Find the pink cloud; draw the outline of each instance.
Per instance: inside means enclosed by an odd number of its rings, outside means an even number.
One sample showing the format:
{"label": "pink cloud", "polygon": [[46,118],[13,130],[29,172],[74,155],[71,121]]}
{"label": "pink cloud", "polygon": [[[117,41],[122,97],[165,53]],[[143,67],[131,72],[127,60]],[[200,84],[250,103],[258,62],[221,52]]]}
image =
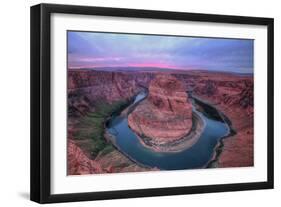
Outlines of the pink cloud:
{"label": "pink cloud", "polygon": [[119,57],[96,57],[98,58],[90,57],[82,57],[78,59],[79,61],[84,62],[99,62],[114,61],[119,61],[123,58]]}
{"label": "pink cloud", "polygon": [[174,66],[164,63],[134,63],[127,65],[130,67],[151,67],[166,68],[175,68]]}

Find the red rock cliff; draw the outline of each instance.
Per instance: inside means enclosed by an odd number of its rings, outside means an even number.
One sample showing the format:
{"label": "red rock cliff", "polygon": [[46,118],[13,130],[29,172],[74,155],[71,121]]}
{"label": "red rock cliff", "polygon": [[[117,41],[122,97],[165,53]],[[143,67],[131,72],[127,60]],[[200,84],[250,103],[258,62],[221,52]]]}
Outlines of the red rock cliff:
{"label": "red rock cliff", "polygon": [[189,132],[192,126],[192,106],[189,101],[183,85],[178,79],[171,75],[157,75],[155,79],[150,82],[149,89],[149,94],[147,98],[138,105],[135,109],[128,117],[128,121],[129,125],[137,134],[151,138],[156,139],[163,144],[163,142],[182,138],[185,135]]}
{"label": "red rock cliff", "polygon": [[116,101],[127,99],[132,97],[139,92],[142,87],[147,87],[150,81],[154,75],[150,73],[143,73],[131,72],[125,73],[121,72],[99,71],[88,69],[68,69],[68,107],[70,115],[83,115],[92,108],[95,102],[99,101],[103,101],[109,103]]}

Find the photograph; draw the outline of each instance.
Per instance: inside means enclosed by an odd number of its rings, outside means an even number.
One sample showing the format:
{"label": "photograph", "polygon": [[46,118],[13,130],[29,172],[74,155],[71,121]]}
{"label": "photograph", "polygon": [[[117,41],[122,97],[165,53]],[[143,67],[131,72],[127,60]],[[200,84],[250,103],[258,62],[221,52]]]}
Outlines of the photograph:
{"label": "photograph", "polygon": [[255,39],[198,36],[189,36],[91,31],[66,30],[67,45],[67,139],[67,175],[81,175],[115,173],[132,173],[154,171],[183,170],[192,170],[216,168],[238,168],[254,166],[254,53]]}
{"label": "photograph", "polygon": [[51,203],[193,194],[270,189],[274,187],[274,18],[223,13],[192,13],[187,11],[151,10],[136,8],[127,8],[56,4],[38,4],[31,7],[30,38],[30,95],[30,200],[40,203]]}

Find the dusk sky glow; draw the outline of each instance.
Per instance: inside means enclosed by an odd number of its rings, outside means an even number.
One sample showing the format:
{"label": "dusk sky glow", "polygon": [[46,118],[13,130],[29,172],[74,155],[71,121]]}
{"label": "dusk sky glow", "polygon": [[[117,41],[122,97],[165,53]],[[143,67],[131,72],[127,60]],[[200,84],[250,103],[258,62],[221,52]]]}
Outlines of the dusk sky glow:
{"label": "dusk sky glow", "polygon": [[169,68],[184,69],[188,70],[197,69],[217,71],[224,71],[244,73],[253,73],[253,54],[254,40],[230,39],[185,37],[150,35],[121,34],[107,33],[83,32],[76,32],[68,31],[68,68],[84,68],[107,67],[152,67]]}

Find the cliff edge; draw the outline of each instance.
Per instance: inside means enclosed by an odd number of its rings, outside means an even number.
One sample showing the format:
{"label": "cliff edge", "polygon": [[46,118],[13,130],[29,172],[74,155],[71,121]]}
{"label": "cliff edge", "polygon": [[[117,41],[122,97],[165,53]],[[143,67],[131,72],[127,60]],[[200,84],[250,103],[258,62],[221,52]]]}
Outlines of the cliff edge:
{"label": "cliff edge", "polygon": [[148,97],[137,106],[132,113],[129,114],[128,119],[128,123],[131,129],[135,131],[139,136],[152,138],[160,144],[164,144],[167,142],[177,140],[183,137],[189,133],[192,127],[192,105],[189,101],[184,85],[175,77],[171,75],[165,75],[161,74],[156,76],[151,82],[149,86],[149,92]]}

